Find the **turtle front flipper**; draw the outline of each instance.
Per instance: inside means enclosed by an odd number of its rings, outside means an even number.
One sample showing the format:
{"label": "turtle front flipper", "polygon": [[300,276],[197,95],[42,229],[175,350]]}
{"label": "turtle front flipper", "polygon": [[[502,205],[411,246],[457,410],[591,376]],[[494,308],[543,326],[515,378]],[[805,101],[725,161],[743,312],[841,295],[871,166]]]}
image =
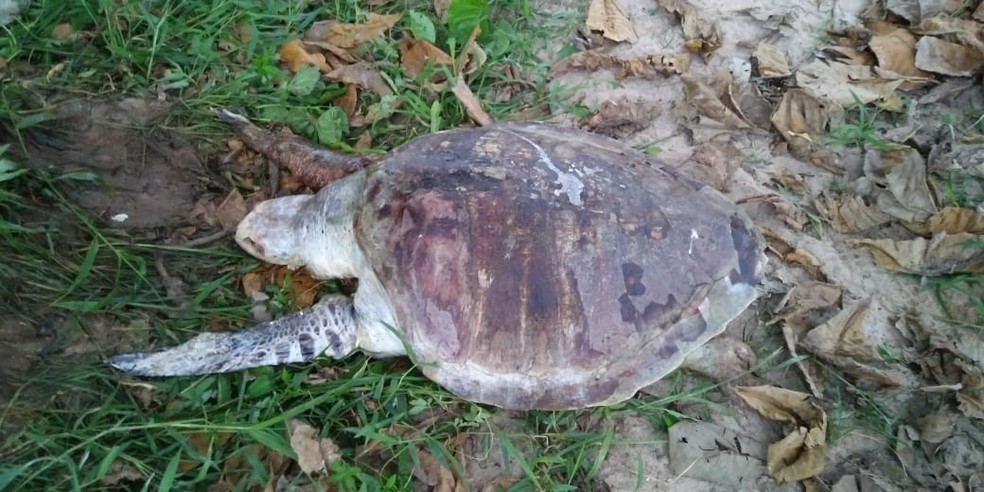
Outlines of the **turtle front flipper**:
{"label": "turtle front flipper", "polygon": [[109,359],[108,364],[120,371],[137,376],[163,377],[196,375],[231,372],[248,368],[309,361],[322,355],[338,358],[345,357],[355,350],[357,343],[357,326],[352,300],[344,295],[327,296],[310,308],[239,332],[215,333],[203,333],[180,345],[157,352],[122,354]]}
{"label": "turtle front flipper", "polygon": [[369,156],[357,156],[338,153],[313,145],[305,140],[286,132],[277,134],[258,127],[243,116],[224,109],[216,110],[218,118],[233,126],[237,136],[243,143],[261,153],[271,160],[286,168],[303,184],[315,190],[319,189],[330,183],[364,168],[376,160]]}

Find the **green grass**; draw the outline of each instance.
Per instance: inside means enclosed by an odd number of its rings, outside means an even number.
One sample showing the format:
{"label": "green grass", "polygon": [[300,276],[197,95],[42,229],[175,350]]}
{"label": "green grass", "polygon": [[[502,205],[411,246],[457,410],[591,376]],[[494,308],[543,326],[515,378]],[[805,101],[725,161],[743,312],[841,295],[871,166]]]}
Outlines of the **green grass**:
{"label": "green grass", "polygon": [[[3,394],[0,490],[200,490],[224,480],[234,490],[252,490],[266,485],[277,455],[293,456],[285,429],[292,418],[309,422],[339,446],[341,457],[317,486],[349,490],[408,490],[424,450],[461,476],[464,472],[454,459],[463,439],[474,440],[482,457],[501,456],[515,476],[512,490],[584,490],[596,482],[602,461],[614,445],[610,419],[626,411],[646,416],[660,429],[684,416],[673,408],[682,401],[711,405],[709,385],[657,399],[643,397],[620,406],[581,412],[528,412],[514,415],[459,400],[426,379],[404,359],[373,360],[360,356],[291,368],[263,368],[227,375],[140,382],[123,379],[99,362],[122,347],[144,348],[149,331],[156,346],[173,344],[216,324],[226,327],[249,325],[251,303],[238,289],[238,278],[258,264],[227,242],[196,249],[162,245],[158,231],[128,233],[106,227],[67,199],[62,186],[94,176],[76,173],[64,175],[23,167],[17,140],[0,158],[0,288],[4,316],[55,332],[43,350],[47,359]],[[277,48],[323,18],[362,21],[367,12],[359,2],[185,2],[35,1],[28,12],[0,32],[0,54],[6,67],[0,82],[0,121],[14,137],[43,124],[60,101],[76,98],[162,97],[173,105],[154,125],[159,129],[185,131],[215,145],[230,134],[211,114],[215,107],[243,109],[257,121],[285,121],[297,133],[325,141],[318,125],[343,87],[320,81],[299,81],[279,66]],[[560,24],[537,16],[525,0],[493,2],[488,17],[477,16],[487,29],[480,41],[489,61],[469,78],[471,87],[496,120],[556,103],[557,94],[544,89],[547,61],[537,58],[538,41],[564,35],[579,19],[568,14]],[[403,75],[395,46],[402,32],[420,28],[420,16],[406,19],[378,40],[364,46],[362,55],[373,60],[395,94],[389,100],[365,91],[358,102],[361,108],[404,101],[392,114],[368,126],[375,148],[384,150],[422,133],[466,124],[463,107],[450,93],[437,94]],[[435,43],[449,52],[460,46],[467,22],[446,26],[434,18],[429,2],[394,2],[375,9],[379,13],[416,10],[435,26]],[[156,264],[191,287],[183,299],[170,299]],[[347,149],[362,132],[335,121],[338,134],[331,146]],[[50,38],[55,25],[70,23],[75,35],[63,41]],[[330,367],[339,374],[320,384],[307,384],[308,377]],[[491,96],[507,84],[521,84],[523,89],[505,100]],[[300,473],[287,473],[299,485],[309,479]],[[271,294],[289,309],[276,287]]]}
{"label": "green grass", "polygon": [[[0,157],[0,316],[56,333],[43,345],[43,361],[14,386],[1,388],[0,490],[201,490],[224,481],[231,490],[257,490],[277,475],[278,454],[292,457],[286,426],[294,418],[310,423],[339,447],[341,457],[315,485],[340,490],[407,490],[420,483],[413,477],[425,451],[459,476],[468,475],[455,460],[465,441],[474,445],[475,459],[509,462],[510,490],[591,490],[597,484],[602,461],[617,446],[663,444],[618,442],[611,423],[624,414],[642,415],[660,431],[721,399],[715,385],[687,386],[677,372],[673,391],[660,398],[641,396],[617,406],[574,412],[503,412],[457,399],[422,376],[406,359],[374,360],[361,356],[285,368],[262,368],[226,375],[139,382],[120,377],[99,361],[121,348],[171,345],[216,325],[229,328],[251,324],[250,304],[236,283],[258,264],[226,241],[197,249],[163,245],[159,231],[127,232],[108,228],[67,199],[63,186],[93,177],[25,168],[18,154],[22,132],[42,126],[59,102],[75,98],[163,98],[173,106],[152,125],[193,135],[215,149],[230,132],[211,115],[216,107],[239,109],[258,122],[286,122],[295,132],[345,150],[366,130],[376,151],[384,151],[416,135],[468,123],[463,107],[450,93],[436,93],[403,75],[396,46],[402,33],[433,28],[436,45],[452,53],[460,48],[471,21],[486,28],[480,43],[489,59],[468,81],[494,119],[511,119],[520,114],[585,113],[587,108],[566,103],[566,87],[547,88],[543,82],[550,60],[540,59],[544,40],[565,39],[582,20],[580,14],[542,17],[527,0],[493,1],[487,17],[480,8],[467,10],[447,26],[435,18],[430,1],[393,1],[373,9],[378,13],[414,11],[379,39],[361,47],[360,55],[372,60],[395,94],[385,97],[363,91],[358,106],[393,108],[390,114],[362,128],[351,128],[330,106],[341,85],[309,80],[281,69],[276,49],[320,20],[364,21],[368,10],[356,1],[301,2],[201,1],[34,0],[28,12],[0,32],[0,123],[16,138]],[[846,398],[845,427],[859,418],[887,436],[894,425],[876,400]],[[873,144],[874,113],[863,113],[834,137],[842,144]],[[184,299],[169,299],[157,263],[190,287]],[[793,360],[775,362],[773,346],[757,372],[788,370]],[[69,22],[76,35],[64,40],[51,39],[54,27]],[[292,309],[279,286],[270,292],[280,310]],[[506,99],[494,97],[513,84],[523,88]],[[302,486],[310,479],[299,472],[283,475]],[[328,380],[310,385],[309,379],[324,371]],[[965,288],[962,282],[940,288]]]}
{"label": "green grass", "polygon": [[[225,480],[236,490],[249,490],[266,484],[275,455],[293,456],[285,429],[292,418],[314,425],[339,446],[342,458],[318,484],[344,490],[408,490],[422,450],[464,475],[454,458],[463,438],[477,442],[478,460],[500,455],[515,478],[510,490],[584,490],[596,482],[602,461],[614,446],[661,444],[615,442],[610,422],[626,412],[646,417],[659,430],[687,417],[677,405],[714,406],[714,385],[677,389],[661,399],[643,396],[616,407],[573,412],[529,412],[513,414],[462,401],[428,381],[404,359],[374,360],[361,356],[285,368],[262,368],[226,375],[141,382],[122,378],[98,362],[92,352],[70,357],[54,349],[52,358],[20,383],[0,413],[0,423],[8,432],[0,452],[0,490],[85,490],[98,489],[198,490]],[[143,337],[149,323],[160,345],[172,344],[218,321],[231,325],[249,324],[249,302],[237,291],[236,278],[257,264],[237,251],[220,248],[190,249],[157,246],[148,238],[138,238],[99,228],[57,190],[58,177],[39,171],[26,171],[5,182],[0,253],[10,260],[8,274],[27,275],[12,296],[22,302],[16,315],[40,324],[40,313],[58,312],[65,320],[59,330],[68,333],[69,342],[92,338],[99,348],[116,346],[113,337]],[[168,299],[152,264],[160,256],[171,271],[196,287],[188,294],[192,301],[178,310],[176,301]],[[305,382],[324,368],[336,376],[316,385]],[[308,480],[303,474],[288,474],[299,486]],[[119,330],[99,333],[100,327],[113,326]],[[58,228],[45,225],[58,220]]]}
{"label": "green grass", "polygon": [[[296,132],[317,139],[316,121],[331,107],[330,102],[344,91],[343,85],[319,81],[301,91],[289,82],[295,77],[280,67],[277,50],[284,41],[298,38],[316,21],[327,19],[356,22],[364,20],[367,12],[359,2],[322,2],[300,11],[301,2],[252,2],[228,0],[213,2],[118,2],[111,0],[64,2],[34,1],[28,14],[7,27],[6,36],[0,37],[0,54],[7,62],[9,79],[30,83],[4,84],[0,94],[0,115],[22,128],[36,123],[58,99],[79,95],[117,97],[122,94],[164,97],[176,105],[158,125],[195,132],[220,130],[209,112],[218,106],[244,109],[252,118],[287,122]],[[521,108],[541,103],[545,96],[542,81],[547,65],[536,57],[534,39],[541,32],[526,0],[493,3],[492,17],[484,22],[489,30],[479,39],[489,61],[470,77],[470,84],[493,118],[506,119]],[[368,128],[378,146],[390,147],[421,132],[458,126],[467,121],[463,108],[449,92],[434,94],[417,80],[409,80],[401,70],[396,40],[415,25],[406,14],[399,24],[378,39],[358,48],[360,56],[371,59],[395,94],[384,98],[364,90],[359,102],[362,107],[403,101],[393,117],[375,122]],[[433,20],[436,44],[455,56],[464,42],[461,34]],[[428,2],[395,2],[374,9],[378,13],[415,11],[432,15]],[[522,94],[502,102],[483,96],[503,86],[517,82],[524,83]],[[64,40],[52,40],[50,34],[56,25],[70,22],[76,35]],[[360,132],[343,126],[337,146],[351,145]],[[506,76],[506,66],[518,71],[517,81]]]}
{"label": "green grass", "polygon": [[830,128],[829,134],[825,140],[825,144],[836,146],[859,147],[863,148],[870,147],[880,149],[886,149],[891,145],[882,139],[877,134],[879,119],[884,113],[880,110],[871,108],[864,104],[855,95],[855,106],[848,111],[847,121]]}

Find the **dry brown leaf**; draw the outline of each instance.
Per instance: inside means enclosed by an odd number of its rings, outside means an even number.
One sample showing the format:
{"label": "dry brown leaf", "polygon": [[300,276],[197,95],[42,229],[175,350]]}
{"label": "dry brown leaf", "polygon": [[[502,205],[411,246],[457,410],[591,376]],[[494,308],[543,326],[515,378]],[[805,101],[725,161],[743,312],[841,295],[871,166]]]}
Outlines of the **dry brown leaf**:
{"label": "dry brown leaf", "polygon": [[984,53],[969,47],[928,36],[924,36],[916,44],[915,66],[925,71],[952,76],[972,76],[984,66]]}
{"label": "dry brown leaf", "polygon": [[798,266],[809,272],[812,278],[823,278],[820,262],[813,254],[806,250],[797,248],[783,256],[783,261],[788,264]]}
{"label": "dry brown leaf", "polygon": [[263,292],[266,284],[264,272],[260,272],[265,266],[253,271],[245,273],[240,279],[245,296],[251,299],[255,298],[256,294]]}
{"label": "dry brown leaf", "polygon": [[687,72],[690,66],[691,55],[684,53],[676,54],[656,55],[620,60],[618,64],[619,71],[618,76],[621,78],[639,76],[647,77],[655,74],[663,76],[681,74]]}
{"label": "dry brown leaf", "polygon": [[813,329],[816,323],[816,319],[835,309],[840,305],[843,294],[843,289],[834,285],[823,282],[813,280],[799,283],[784,297],[782,302],[781,315],[768,322],[770,325],[778,322],[782,323],[783,332],[786,336],[790,352],[795,352],[796,344],[809,330]]}
{"label": "dry brown leaf", "polygon": [[[929,73],[923,71],[915,66],[915,53],[916,37],[906,29],[896,28],[885,35],[874,35],[869,42],[869,47],[877,59],[879,66],[904,77],[913,78],[920,78],[928,82]],[[899,87],[907,90],[923,85],[912,81],[908,81]]]}
{"label": "dry brown leaf", "polygon": [[753,125],[746,121],[737,113],[726,105],[718,94],[709,86],[691,75],[685,74],[680,78],[684,83],[686,94],[686,100],[706,116],[730,128],[739,129],[753,129]]}
{"label": "dry brown leaf", "polygon": [[764,78],[779,78],[791,75],[791,71],[785,55],[779,47],[773,44],[764,42],[758,44],[753,55],[756,62],[759,74]]}
{"label": "dry brown leaf", "polygon": [[887,366],[879,361],[874,361],[870,363],[862,363],[848,357],[838,357],[828,362],[835,365],[848,376],[855,380],[858,384],[863,383],[865,387],[910,388],[915,386],[912,375],[906,369],[891,365]]}
{"label": "dry brown leaf", "polygon": [[478,99],[471,90],[464,80],[464,75],[460,74],[457,78],[455,84],[451,89],[452,92],[464,107],[470,119],[481,126],[485,126],[491,124],[493,120],[484,109]]}
{"label": "dry brown leaf", "polygon": [[[244,447],[224,460],[222,470],[222,483],[231,484],[238,484],[243,477],[250,476],[255,472],[249,457],[253,457],[261,463],[271,476],[280,476],[292,465],[292,461],[283,455],[261,444],[252,444]],[[230,485],[230,490],[234,488]]]}
{"label": "dry brown leaf", "polygon": [[74,29],[70,23],[61,23],[52,28],[51,38],[55,40],[63,40],[67,39],[75,33]]}
{"label": "dry brown leaf", "polygon": [[[776,217],[780,218],[790,227],[798,231],[802,230],[809,221],[801,207],[777,194],[764,194],[746,199],[744,203],[759,203],[769,208]],[[789,248],[786,253],[791,252],[794,248]],[[774,239],[781,240],[777,235]]]}
{"label": "dry brown leaf", "polygon": [[879,360],[878,354],[865,337],[862,330],[863,325],[870,307],[870,301],[864,301],[846,307],[832,318],[809,332],[800,343],[804,348],[815,354],[828,359],[838,357],[848,357],[864,361],[872,361]]}
{"label": "dry brown leaf", "polygon": [[810,189],[803,175],[789,170],[783,169],[781,174],[772,178],[774,182],[787,192],[799,195],[806,195],[810,193]]}
{"label": "dry brown leaf", "polygon": [[920,234],[935,234],[943,232],[950,234],[966,233],[977,234],[984,234],[984,214],[975,209],[952,207],[946,207],[927,219],[926,223],[916,226],[908,225],[909,229]]}
{"label": "dry brown leaf", "polygon": [[924,19],[939,15],[944,15],[951,16],[960,12],[967,8],[967,3],[963,0],[885,0],[884,6],[888,11],[901,17],[907,21],[911,25],[915,25],[920,23]]}
{"label": "dry brown leaf", "polygon": [[697,147],[692,156],[680,167],[690,175],[722,192],[728,192],[732,186],[734,174],[741,165],[743,154],[742,150],[731,140],[723,141],[712,140]]}
{"label": "dry brown leaf", "polygon": [[[216,433],[197,431],[193,431],[184,434],[190,446],[201,456],[208,456],[213,448],[221,447],[231,438],[232,434],[228,432],[220,432]],[[196,469],[202,464],[198,459],[180,459],[178,466],[178,470],[181,474]]]}
{"label": "dry brown leaf", "polygon": [[768,453],[767,468],[774,479],[780,483],[798,481],[817,476],[823,471],[826,452],[825,440],[826,436],[826,416],[821,426],[813,427],[798,427],[781,440],[769,446]]}
{"label": "dry brown leaf", "polygon": [[581,121],[579,128],[589,131],[614,138],[618,138],[634,134],[647,126],[659,113],[659,109],[652,104],[648,104],[643,101],[630,101],[623,98],[618,100],[607,100],[602,102],[595,113]]}
{"label": "dry brown leaf", "polygon": [[956,359],[955,363],[962,372],[960,388],[955,396],[958,402],[958,409],[965,415],[972,418],[980,420],[984,420],[984,372],[979,368],[960,359]]}
{"label": "dry brown leaf", "polygon": [[954,425],[959,415],[948,408],[944,407],[933,412],[918,419],[916,423],[918,427],[920,441],[929,444],[934,448],[948,439],[954,434]]}
{"label": "dry brown leaf", "polygon": [[305,37],[312,40],[325,41],[341,48],[350,49],[375,39],[396,24],[401,19],[401,14],[382,15],[373,13],[369,13],[365,24],[347,23],[341,23],[334,21],[322,21],[314,23]]}
{"label": "dry brown leaf", "polygon": [[128,462],[118,459],[113,462],[110,468],[100,481],[100,485],[111,486],[119,484],[121,482],[135,482],[144,481],[145,479],[141,473],[131,466]]}
{"label": "dry brown leaf", "polygon": [[978,52],[984,53],[984,41],[982,37],[984,33],[984,24],[972,20],[942,15],[923,20],[914,30],[918,35],[943,37],[949,40],[956,40],[957,43],[967,47],[972,48]]}
{"label": "dry brown leaf", "polygon": [[238,23],[233,27],[233,31],[236,37],[240,42],[241,44],[246,45],[251,41],[254,29],[254,25],[252,23],[243,21]]}
{"label": "dry brown leaf", "polygon": [[[465,80],[466,73],[459,70],[454,84],[450,90],[464,107],[469,118],[481,126],[485,126],[491,124],[493,120],[484,109],[478,99],[467,84]],[[459,68],[464,66],[465,60],[473,50],[477,38],[480,33],[480,28],[476,26],[462,49],[462,53],[456,63]]]}
{"label": "dry brown leaf", "polygon": [[832,60],[838,62],[847,64],[867,66],[874,65],[876,61],[874,57],[869,52],[860,50],[856,48],[847,46],[829,46],[822,49],[822,53]]}
{"label": "dry brown leaf", "polygon": [[767,468],[774,479],[781,483],[802,480],[819,475],[823,470],[826,448],[827,416],[811,396],[805,393],[770,386],[736,387],[736,393],[748,404],[765,417],[774,420],[790,422],[792,430],[786,437],[768,447],[767,456]]}
{"label": "dry brown leaf", "polygon": [[632,44],[639,40],[633,24],[615,3],[614,0],[592,0],[588,10],[586,25],[589,30],[599,32],[606,38],[616,42],[626,41]]}
{"label": "dry brown leaf", "polygon": [[[417,40],[407,36],[399,41],[398,48],[400,53],[401,65],[405,74],[411,78],[415,78],[422,74],[428,66],[434,67],[443,66],[453,66],[454,60],[443,51],[427,41]],[[443,79],[442,74],[437,70],[431,80],[433,82],[439,82],[438,78]]]}
{"label": "dry brown leaf", "polygon": [[297,462],[302,471],[309,474],[326,472],[328,466],[340,459],[339,449],[330,438],[318,438],[319,431],[313,427],[297,419],[291,419],[288,423],[288,431],[291,447],[297,455]]}
{"label": "dry brown leaf", "polygon": [[389,117],[404,104],[404,99],[398,95],[397,97],[390,101],[382,101],[372,104],[366,108],[364,122],[360,125],[352,124],[352,126],[363,126],[366,124],[370,124]]}
{"label": "dry brown leaf", "polygon": [[293,40],[286,43],[279,48],[280,59],[287,65],[290,70],[295,72],[304,66],[316,66],[323,72],[331,69],[326,63],[324,55],[317,53],[309,53],[305,48],[302,42],[298,40]]}
{"label": "dry brown leaf", "polygon": [[433,487],[432,491],[439,492],[453,492],[464,489],[461,485],[456,483],[454,476],[451,471],[440,463],[435,457],[425,450],[417,450],[420,466],[414,469],[414,476],[429,486]]}
{"label": "dry brown leaf", "polygon": [[762,415],[771,420],[782,421],[797,425],[814,425],[825,419],[825,415],[823,411],[809,394],[772,386],[762,386],[746,387],[736,387],[736,393],[748,404]]}
{"label": "dry brown leaf", "polygon": [[631,77],[653,78],[656,76],[679,75],[689,70],[692,55],[686,53],[646,56],[628,59],[621,59],[609,54],[604,50],[600,48],[575,53],[568,57],[555,63],[551,68],[548,77],[553,78],[574,70],[580,70],[592,72],[604,69],[613,69],[617,71],[616,77],[620,79]]}
{"label": "dry brown leaf", "polygon": [[338,380],[345,372],[343,368],[332,366],[334,367],[322,367],[317,369],[317,371],[308,373],[303,382],[305,384],[312,385],[316,385]]}
{"label": "dry brown leaf", "polygon": [[830,172],[841,173],[845,170],[838,159],[821,144],[821,138],[825,133],[830,117],[830,109],[825,102],[804,89],[791,89],[786,91],[771,119],[773,125],[788,144],[791,153],[798,158],[808,161]]}
{"label": "dry brown leaf", "polygon": [[333,103],[344,111],[347,116],[350,120],[355,115],[358,98],[358,90],[355,84],[348,84],[346,88],[346,92],[334,100]]}
{"label": "dry brown leaf", "polygon": [[816,60],[797,69],[795,77],[797,86],[808,89],[818,97],[828,100],[843,108],[851,108],[859,104],[873,104],[888,111],[903,112],[905,107],[901,98],[895,91],[906,81],[902,79],[887,79],[879,77],[873,72],[871,67],[820,60]]}
{"label": "dry brown leaf", "polygon": [[433,4],[434,10],[438,17],[442,23],[446,23],[447,19],[448,11],[452,0],[433,0]]}
{"label": "dry brown leaf", "polygon": [[319,49],[325,57],[326,62],[328,66],[328,70],[344,65],[356,63],[361,61],[346,50],[333,45],[330,43],[323,41],[305,39],[302,45],[307,52],[315,52]]}
{"label": "dry brown leaf", "polygon": [[352,147],[358,150],[366,150],[372,148],[372,136],[369,131],[365,131],[357,138],[356,142]]}
{"label": "dry brown leaf", "polygon": [[305,270],[291,270],[283,265],[264,264],[242,276],[241,281],[244,293],[250,298],[255,298],[256,294],[263,292],[267,286],[272,285],[287,288],[286,296],[297,309],[304,309],[313,305],[317,295],[319,282],[315,279]]}
{"label": "dry brown leaf", "polygon": [[914,25],[919,22],[921,13],[920,2],[919,0],[885,0],[885,9],[890,12],[908,21],[910,25]]}
{"label": "dry brown leaf", "polygon": [[903,145],[893,145],[886,148],[871,149],[865,154],[864,169],[865,175],[879,186],[873,193],[875,205],[883,212],[904,221],[913,222],[922,221],[937,212],[937,206],[927,180],[926,162],[917,149]]}
{"label": "dry brown leaf", "polygon": [[128,381],[124,380],[119,384],[132,396],[136,399],[139,405],[142,410],[148,410],[160,403],[155,396],[157,387],[148,383],[136,381]]}
{"label": "dry brown leaf", "polygon": [[486,63],[488,56],[486,52],[476,43],[473,42],[467,46],[467,50],[460,55],[456,63],[457,70],[466,75],[470,75],[480,68]]}
{"label": "dry brown leaf", "polygon": [[733,106],[740,109],[744,119],[759,129],[771,129],[771,117],[775,109],[770,99],[763,92],[758,83],[742,82],[743,83],[733,84],[729,87],[729,98],[733,102]]}
{"label": "dry brown leaf", "polygon": [[659,5],[670,13],[675,15],[681,23],[685,39],[685,47],[694,53],[707,54],[717,50],[721,45],[720,35],[716,24],[701,17],[697,9],[685,0],[658,0]]}
{"label": "dry brown leaf", "polygon": [[798,339],[815,326],[815,317],[836,308],[840,305],[843,294],[843,289],[835,285],[819,281],[810,280],[798,283],[785,297],[781,304],[781,315],[774,319],[769,321],[769,325],[781,321],[793,328]]}
{"label": "dry brown leaf", "polygon": [[324,79],[350,84],[354,84],[366,90],[369,90],[383,96],[391,95],[392,91],[372,64],[367,62],[359,63],[341,66],[324,74]]}
{"label": "dry brown leaf", "polygon": [[237,189],[233,189],[216,209],[215,216],[222,229],[229,231],[234,230],[246,215],[248,211],[245,200]]}
{"label": "dry brown leaf", "polygon": [[972,245],[984,243],[984,236],[966,233],[952,235],[938,234],[931,239],[919,238],[908,240],[880,239],[862,239],[849,241],[852,245],[864,247],[872,254],[876,265],[887,270],[933,276],[960,273],[984,273],[984,249]]}
{"label": "dry brown leaf", "polygon": [[792,146],[815,145],[819,143],[829,121],[829,108],[825,103],[810,93],[801,89],[793,89],[786,91],[772,119],[773,124],[780,133]]}
{"label": "dry brown leaf", "polygon": [[842,195],[831,197],[821,194],[817,198],[815,203],[819,212],[827,219],[835,230],[842,233],[856,233],[875,228],[890,222],[893,218],[872,205],[867,204],[863,198],[853,195]]}

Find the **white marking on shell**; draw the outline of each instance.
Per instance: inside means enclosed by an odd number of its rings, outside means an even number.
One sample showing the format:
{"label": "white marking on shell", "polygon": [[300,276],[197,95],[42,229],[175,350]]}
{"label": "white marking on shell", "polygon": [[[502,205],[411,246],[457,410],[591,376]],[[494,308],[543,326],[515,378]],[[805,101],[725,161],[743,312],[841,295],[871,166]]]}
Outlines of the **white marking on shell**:
{"label": "white marking on shell", "polygon": [[583,182],[574,174],[562,171],[553,163],[548,154],[542,147],[522,135],[512,132],[508,132],[523,140],[533,147],[538,153],[539,160],[553,171],[558,176],[556,181],[562,188],[555,191],[555,195],[559,195],[564,192],[572,204],[576,206],[581,206],[582,202],[580,196],[584,188]]}
{"label": "white marking on shell", "polygon": [[690,241],[688,249],[688,255],[692,255],[693,253],[693,246],[695,241],[699,239],[699,237],[698,233],[696,229],[691,229]]}

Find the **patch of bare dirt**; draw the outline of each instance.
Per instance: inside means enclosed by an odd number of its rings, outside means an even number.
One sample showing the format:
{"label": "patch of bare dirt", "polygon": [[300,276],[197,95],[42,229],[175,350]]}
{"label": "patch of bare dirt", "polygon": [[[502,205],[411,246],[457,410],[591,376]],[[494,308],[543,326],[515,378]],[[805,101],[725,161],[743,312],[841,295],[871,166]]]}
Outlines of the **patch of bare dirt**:
{"label": "patch of bare dirt", "polygon": [[[585,20],[579,41],[586,49],[554,64],[550,83],[572,102],[594,110],[587,119],[559,113],[553,122],[585,128],[658,150],[659,157],[715,186],[743,205],[769,240],[770,265],[760,302],[729,327],[728,335],[749,342],[771,341],[787,357],[810,356],[779,371],[750,374],[723,386],[720,405],[708,408],[684,401],[676,410],[704,419],[681,421],[663,436],[642,418],[624,417],[613,423],[616,438],[599,475],[611,490],[652,489],[707,490],[901,490],[916,488],[970,490],[984,482],[979,466],[984,456],[984,336],[946,324],[936,298],[919,282],[919,276],[984,271],[982,255],[957,248],[984,235],[982,211],[949,203],[949,192],[977,204],[984,197],[981,140],[967,137],[984,103],[979,77],[984,68],[983,9],[946,1],[592,0],[549,5],[549,10],[575,9]],[[227,231],[248,207],[241,196],[230,194],[221,205],[196,203],[195,192],[202,166],[193,149],[179,138],[140,131],[164,108],[130,99],[117,103],[74,101],[60,105],[57,118],[27,136],[31,158],[63,172],[88,171],[102,178],[105,188],[80,182],[66,184],[73,199],[96,215],[127,228],[165,225],[203,215]],[[367,26],[324,24],[325,32],[281,47],[281,57],[295,71],[311,64],[326,78],[348,84],[347,98],[337,102],[356,128],[389,115],[355,107],[358,91],[388,92],[371,66],[346,56],[344,49],[394,26],[396,18],[374,15]],[[823,140],[847,122],[847,110],[859,102],[871,111],[894,113],[897,125],[876,127],[852,148],[834,147]],[[45,342],[25,324],[0,324],[0,341],[13,356],[3,378],[21,377]],[[431,79],[433,91],[452,90],[478,125],[489,119],[464,81],[484,55],[472,36],[454,78]],[[478,457],[489,448],[463,434],[459,457],[474,486],[510,483],[509,464]],[[322,470],[337,458],[332,441],[314,438],[316,428],[294,427],[290,441],[308,471]],[[401,63],[407,73],[419,71],[424,59],[450,65],[451,57],[418,39],[401,45]],[[416,480],[437,489],[452,490],[462,484],[431,456],[423,453]],[[890,421],[890,434],[873,432],[863,423],[864,403],[876,400],[880,407],[872,417]],[[251,271],[249,288],[257,289],[277,271]],[[954,184],[945,179],[954,172],[974,178]],[[664,394],[667,381],[646,389],[647,393]]]}
{"label": "patch of bare dirt", "polygon": [[[941,189],[952,185],[947,173],[972,177],[955,184],[965,203],[982,203],[981,141],[972,132],[984,103],[979,77],[984,68],[980,34],[984,10],[952,2],[851,0],[847,1],[596,0],[585,14],[585,50],[552,65],[551,86],[595,112],[585,119],[559,113],[552,121],[606,133],[639,146],[659,147],[658,157],[717,187],[743,205],[769,240],[770,261],[762,299],[728,328],[728,335],[761,345],[784,348],[784,357],[811,356],[781,372],[745,376],[725,387],[724,407],[711,411],[710,424],[658,436],[644,422],[621,422],[618,442],[670,441],[667,446],[627,445],[612,451],[602,476],[615,491],[644,484],[693,490],[772,490],[790,486],[810,489],[863,490],[963,487],[981,483],[980,472],[944,458],[947,451],[971,459],[981,453],[982,333],[945,324],[939,303],[917,276],[984,271],[984,255],[961,244],[982,239],[981,209],[956,207]],[[848,111],[858,103],[866,104],[868,114],[895,113],[893,125],[871,122],[866,134],[844,132]],[[897,436],[875,435],[861,423],[865,399],[877,399]],[[685,455],[679,446],[704,439],[707,454],[682,465],[671,460]],[[801,414],[775,404],[776,395],[810,404]],[[738,397],[752,385],[772,403]],[[836,368],[857,394],[844,396],[844,385],[824,367]],[[824,141],[831,135],[857,139],[855,148]],[[973,313],[972,305],[951,299],[952,311]],[[660,395],[668,386],[662,381],[645,391]]]}
{"label": "patch of bare dirt", "polygon": [[[71,173],[91,173],[96,180],[62,180],[64,190],[75,203],[112,226],[124,228],[147,228],[172,225],[188,220],[200,189],[199,175],[203,173],[203,165],[191,143],[181,136],[149,133],[151,122],[166,111],[166,107],[157,103],[134,99],[111,101],[73,99],[58,104],[51,119],[24,131],[27,155],[17,159],[28,165],[45,167],[56,175]],[[7,134],[5,139],[16,141]]]}
{"label": "patch of bare dirt", "polygon": [[3,357],[0,367],[0,406],[4,412],[0,427],[0,442],[5,442],[8,436],[33,418],[38,409],[50,407],[53,399],[64,400],[74,397],[74,388],[64,386],[62,382],[45,376],[47,370],[92,363],[94,354],[112,353],[120,346],[134,345],[133,339],[148,329],[146,321],[137,321],[126,327],[106,316],[92,315],[85,317],[84,330],[79,323],[53,312],[32,316],[22,316],[5,309],[0,311],[0,353]]}

